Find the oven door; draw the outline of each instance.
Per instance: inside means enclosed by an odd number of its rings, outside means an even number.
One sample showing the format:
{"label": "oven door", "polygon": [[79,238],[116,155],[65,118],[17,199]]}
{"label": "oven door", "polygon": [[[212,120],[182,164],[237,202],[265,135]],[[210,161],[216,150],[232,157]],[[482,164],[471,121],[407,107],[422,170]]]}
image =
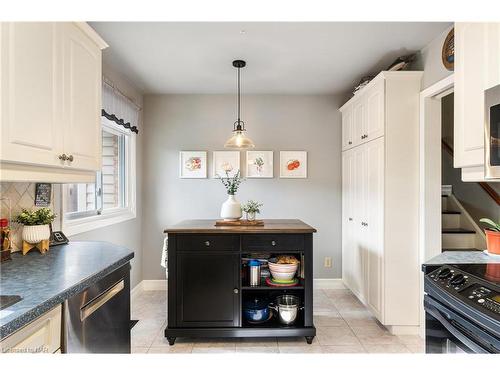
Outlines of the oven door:
{"label": "oven door", "polygon": [[489,333],[437,301],[426,294],[424,298],[424,305],[426,313],[426,353],[500,353],[500,342],[499,338]]}
{"label": "oven door", "polygon": [[485,179],[500,179],[500,84],[485,91],[485,144]]}

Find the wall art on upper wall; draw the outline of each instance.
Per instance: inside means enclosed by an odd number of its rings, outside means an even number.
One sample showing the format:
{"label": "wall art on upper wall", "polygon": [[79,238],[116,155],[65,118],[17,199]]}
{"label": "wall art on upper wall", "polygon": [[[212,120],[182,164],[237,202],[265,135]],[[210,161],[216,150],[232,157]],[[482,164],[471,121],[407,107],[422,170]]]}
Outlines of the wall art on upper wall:
{"label": "wall art on upper wall", "polygon": [[307,178],[307,151],[280,151],[280,178]]}
{"label": "wall art on upper wall", "polygon": [[181,151],[179,159],[180,161],[180,178],[207,178],[207,151]]}
{"label": "wall art on upper wall", "polygon": [[273,178],[273,151],[246,151],[246,178]]}
{"label": "wall art on upper wall", "polygon": [[233,177],[240,169],[240,151],[213,151],[213,178],[222,177],[226,177],[226,172],[229,177]]}

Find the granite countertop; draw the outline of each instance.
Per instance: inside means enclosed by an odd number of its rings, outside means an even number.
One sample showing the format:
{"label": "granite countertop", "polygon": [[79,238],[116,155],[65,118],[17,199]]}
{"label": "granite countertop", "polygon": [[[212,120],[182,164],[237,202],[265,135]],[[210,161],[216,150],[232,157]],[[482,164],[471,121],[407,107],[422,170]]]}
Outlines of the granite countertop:
{"label": "granite countertop", "polygon": [[481,251],[446,251],[442,253],[425,262],[424,265],[430,266],[434,265],[455,264],[481,264],[496,263],[500,263],[500,256],[491,256],[486,254]]}
{"label": "granite countertop", "polygon": [[105,242],[92,241],[70,242],[70,244],[52,247],[44,256],[34,249],[24,256],[19,253],[12,253],[12,261],[2,263],[0,267],[0,295],[21,295],[22,300],[0,311],[0,339],[4,338],[69,298],[77,294],[109,273],[130,261],[134,256],[134,252],[124,247]]}

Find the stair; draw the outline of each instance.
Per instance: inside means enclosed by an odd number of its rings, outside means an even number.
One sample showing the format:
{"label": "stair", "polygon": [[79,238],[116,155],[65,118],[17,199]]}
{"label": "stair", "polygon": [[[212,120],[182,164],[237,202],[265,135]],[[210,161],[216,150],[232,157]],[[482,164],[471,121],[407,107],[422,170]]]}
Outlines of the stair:
{"label": "stair", "polygon": [[453,195],[451,186],[443,186],[442,193],[442,251],[465,250],[475,250],[485,248],[484,237],[480,229]]}

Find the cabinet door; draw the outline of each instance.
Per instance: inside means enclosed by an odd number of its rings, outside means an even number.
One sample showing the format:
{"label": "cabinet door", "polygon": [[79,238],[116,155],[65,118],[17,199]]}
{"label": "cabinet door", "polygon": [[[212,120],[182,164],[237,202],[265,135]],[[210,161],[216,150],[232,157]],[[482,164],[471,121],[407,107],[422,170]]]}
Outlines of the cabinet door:
{"label": "cabinet door", "polygon": [[182,252],[177,254],[176,303],[177,327],[230,327],[239,326],[240,321],[239,300],[239,253],[207,252],[203,253],[193,252]]}
{"label": "cabinet door", "polygon": [[353,124],[352,107],[347,107],[342,114],[342,149],[345,150],[351,148],[353,144]]}
{"label": "cabinet door", "polygon": [[383,322],[382,316],[383,296],[383,216],[384,207],[383,203],[384,189],[384,138],[379,138],[370,142],[365,145],[365,156],[366,166],[365,170],[366,186],[364,193],[364,200],[366,209],[365,214],[365,220],[366,238],[364,250],[365,250],[364,258],[366,262],[366,274],[365,278],[366,302],[378,319]]}
{"label": "cabinet door", "polygon": [[369,141],[384,135],[385,123],[385,80],[379,80],[365,93],[366,113],[366,123],[364,137],[364,141]]}
{"label": "cabinet door", "polygon": [[454,98],[455,102],[454,109],[454,167],[457,168],[484,165],[484,90],[486,34],[487,24],[481,23],[455,23],[455,85]]}
{"label": "cabinet door", "polygon": [[364,142],[364,138],[361,137],[365,134],[365,118],[366,114],[365,112],[366,108],[365,106],[364,97],[359,94],[360,96],[353,105],[353,118],[352,123],[353,146],[358,145]]}
{"label": "cabinet door", "polygon": [[353,243],[355,238],[353,235],[353,225],[354,215],[353,211],[354,195],[354,173],[354,150],[351,149],[342,153],[342,271],[344,283],[350,288],[352,284],[352,252],[354,248]]}
{"label": "cabinet door", "polygon": [[85,170],[99,170],[101,162],[101,88],[101,50],[91,39],[72,23],[67,23],[65,27],[63,37],[64,49],[63,53],[64,69],[64,111],[65,124],[64,131],[64,148],[66,155],[73,155],[73,161],[67,163],[67,167]]}
{"label": "cabinet door", "polygon": [[364,258],[363,256],[365,243],[365,228],[362,224],[364,221],[365,214],[364,192],[365,187],[364,168],[365,161],[364,146],[354,148],[353,175],[353,197],[352,195],[353,216],[351,236],[351,246],[352,244],[351,255],[352,285],[352,291],[364,300]]}
{"label": "cabinet door", "polygon": [[58,38],[60,25],[56,23],[30,23],[15,22],[1,24],[1,54],[1,135],[0,160],[6,161],[49,166],[62,165],[58,158],[62,146],[60,109],[60,101],[62,93],[60,66],[60,43]]}

